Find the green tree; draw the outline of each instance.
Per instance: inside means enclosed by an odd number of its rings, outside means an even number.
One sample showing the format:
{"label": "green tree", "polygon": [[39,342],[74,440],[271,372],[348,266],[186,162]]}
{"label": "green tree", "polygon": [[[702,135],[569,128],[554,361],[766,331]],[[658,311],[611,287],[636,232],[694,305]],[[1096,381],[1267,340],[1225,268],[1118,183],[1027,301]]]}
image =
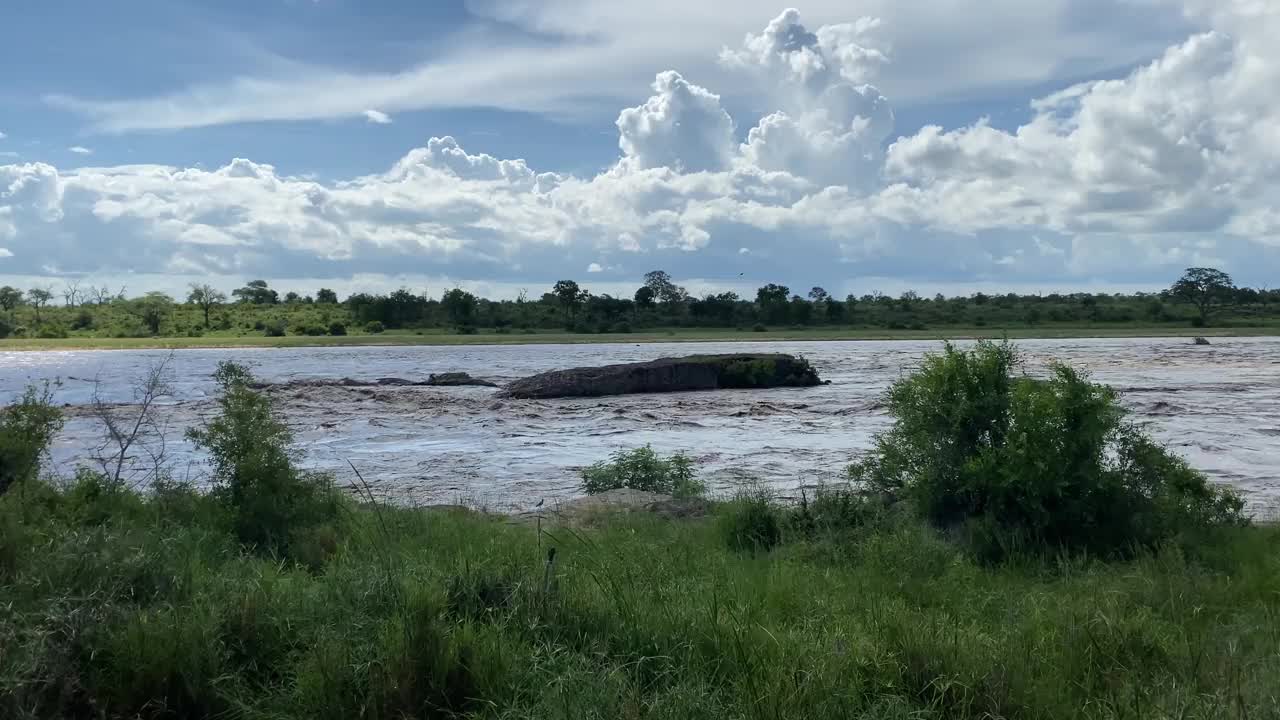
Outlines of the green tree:
{"label": "green tree", "polygon": [[7,312],[12,320],[16,309],[24,302],[24,295],[22,291],[16,288],[9,286],[4,286],[0,288],[0,307]]}
{"label": "green tree", "polygon": [[193,283],[190,287],[190,291],[187,298],[187,302],[198,306],[203,314],[204,326],[207,330],[210,326],[210,312],[213,307],[226,301],[227,295],[207,284],[197,284]]}
{"label": "green tree", "polygon": [[582,290],[574,280],[559,280],[553,287],[552,294],[556,297],[564,312],[567,325],[576,314],[577,309],[585,300],[587,296],[586,291]]}
{"label": "green tree", "polygon": [[634,295],[634,301],[637,308],[650,308],[654,306],[656,294],[654,290],[646,285],[639,288]]}
{"label": "green tree", "polygon": [[234,290],[232,294],[239,302],[259,305],[276,304],[280,301],[278,294],[275,290],[270,289],[267,282],[263,280],[254,280],[249,282],[243,287]]}
{"label": "green tree", "polygon": [[1231,276],[1215,268],[1193,267],[1186,270],[1181,278],[1169,289],[1168,294],[1174,299],[1195,305],[1201,323],[1208,324],[1212,313],[1218,308],[1233,301],[1237,291]]}
{"label": "green tree", "polygon": [[476,296],[461,289],[455,288],[444,293],[441,300],[441,304],[451,325],[458,329],[474,327],[476,323],[476,315],[478,304]]}
{"label": "green tree", "polygon": [[161,326],[166,318],[171,314],[174,302],[171,297],[161,292],[153,291],[136,300],[136,312],[153,336],[159,335]]}
{"label": "green tree", "polygon": [[315,302],[318,304],[338,304],[338,299],[336,294],[333,290],[326,288],[322,288],[317,291],[315,298]]}
{"label": "green tree", "polygon": [[830,297],[829,293],[821,287],[815,286],[809,291],[808,296],[810,300],[817,304],[825,303]]}
{"label": "green tree", "polygon": [[667,272],[659,270],[654,270],[645,274],[644,279],[645,286],[652,290],[657,301],[664,304],[676,304],[684,302],[688,297],[687,292],[684,288],[674,284]]}
{"label": "green tree", "polygon": [[790,295],[789,287],[771,283],[758,289],[756,301],[766,321],[773,323],[785,322],[788,312],[788,299]]}
{"label": "green tree", "polygon": [[49,289],[36,287],[28,291],[27,296],[29,301],[35,310],[36,321],[37,325],[41,323],[41,311],[44,306],[53,299],[53,293]]}

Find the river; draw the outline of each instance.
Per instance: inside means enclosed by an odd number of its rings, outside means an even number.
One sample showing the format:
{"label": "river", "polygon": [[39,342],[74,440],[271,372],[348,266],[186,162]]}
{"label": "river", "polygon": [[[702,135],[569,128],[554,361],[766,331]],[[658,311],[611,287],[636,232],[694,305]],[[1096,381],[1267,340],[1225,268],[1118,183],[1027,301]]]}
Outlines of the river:
{"label": "river", "polygon": [[[797,342],[374,347],[180,350],[171,359],[173,393],[161,409],[167,425],[166,454],[176,476],[198,480],[205,473],[202,459],[181,435],[213,410],[211,372],[222,359],[246,363],[262,381],[397,377],[415,380],[437,372],[464,371],[499,383],[549,369],[637,361],[682,354],[748,351],[802,353],[831,384],[817,388],[726,391],[538,401],[499,400],[489,387],[280,388],[270,392],[294,433],[303,463],[349,481],[352,462],[380,495],[405,503],[465,503],[505,511],[575,495],[578,469],[618,450],[648,443],[663,454],[682,450],[696,459],[703,477],[719,492],[749,483],[767,483],[788,496],[801,487],[838,479],[843,469],[889,422],[881,403],[882,391],[940,343],[923,341]],[[1032,374],[1054,358],[1091,370],[1096,380],[1112,385],[1151,432],[1215,480],[1239,487],[1256,516],[1276,517],[1280,508],[1280,338],[1220,338],[1210,347],[1194,347],[1187,338],[1020,340]],[[61,380],[56,400],[67,405],[68,421],[52,452],[55,467],[64,475],[91,456],[102,432],[88,410],[95,386],[106,401],[131,403],[133,380],[168,351],[115,351],[0,352],[0,398],[9,399],[33,381]]]}

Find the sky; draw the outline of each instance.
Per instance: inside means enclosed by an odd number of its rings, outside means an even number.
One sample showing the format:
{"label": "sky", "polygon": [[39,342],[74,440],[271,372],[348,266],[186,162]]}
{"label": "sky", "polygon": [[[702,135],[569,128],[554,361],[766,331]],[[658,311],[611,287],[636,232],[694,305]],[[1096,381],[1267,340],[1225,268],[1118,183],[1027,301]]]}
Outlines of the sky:
{"label": "sky", "polygon": [[230,288],[261,277],[283,290],[385,291],[403,286],[433,295],[457,286],[492,296],[538,295],[558,279],[574,279],[593,292],[630,293],[648,270],[664,269],[694,292],[752,289],[767,282],[846,293],[1132,290],[1167,287],[1186,266],[1219,266],[1245,285],[1280,285],[1280,45],[1280,5],[1272,0],[817,0],[795,7],[755,0],[608,2],[601,0],[126,0],[114,3],[45,0],[0,11],[0,285],[60,287],[71,282],[177,293],[194,281]]}

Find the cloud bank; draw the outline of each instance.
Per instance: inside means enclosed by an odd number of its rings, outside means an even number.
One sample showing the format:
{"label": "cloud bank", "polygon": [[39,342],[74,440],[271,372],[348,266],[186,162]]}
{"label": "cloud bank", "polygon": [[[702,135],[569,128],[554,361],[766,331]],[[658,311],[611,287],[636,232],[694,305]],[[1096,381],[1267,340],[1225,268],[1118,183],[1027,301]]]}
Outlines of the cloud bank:
{"label": "cloud bank", "polygon": [[1280,52],[1271,41],[1280,27],[1263,0],[1188,5],[1188,15],[1205,28],[1122,77],[1063,88],[1032,102],[1030,120],[1009,132],[982,120],[954,131],[933,126],[896,138],[890,88],[882,92],[877,82],[899,59],[877,41],[883,25],[871,17],[809,29],[796,10],[787,10],[718,56],[719,67],[770,99],[772,109],[749,127],[729,115],[719,94],[672,69],[655,75],[651,97],[618,113],[619,159],[593,178],[538,172],[522,161],[469,152],[451,137],[434,137],[381,173],[328,184],[279,174],[271,165],[239,158],[216,170],[148,165],[62,169],[39,163],[0,165],[0,238],[10,255],[0,259],[0,275],[128,272],[320,278],[415,272],[507,282],[542,282],[585,267],[598,278],[633,276],[659,266],[685,277],[755,278],[841,287],[848,278],[887,276],[933,281],[1162,282],[1185,265],[1210,264],[1258,279],[1280,266],[1280,124],[1260,120],[1280,116]]}

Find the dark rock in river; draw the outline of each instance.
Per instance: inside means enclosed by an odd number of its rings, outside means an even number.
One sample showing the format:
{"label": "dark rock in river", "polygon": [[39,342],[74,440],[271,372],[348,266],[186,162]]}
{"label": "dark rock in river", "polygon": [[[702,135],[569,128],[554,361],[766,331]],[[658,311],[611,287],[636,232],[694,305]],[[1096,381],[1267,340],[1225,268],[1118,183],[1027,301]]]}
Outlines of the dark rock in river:
{"label": "dark rock in river", "polygon": [[495,383],[483,379],[475,378],[464,372],[450,372],[452,373],[431,374],[426,384],[432,386],[458,386],[471,385],[493,387],[498,387]]}
{"label": "dark rock in river", "polygon": [[1207,338],[1203,337],[1195,337],[1193,343],[1196,345],[1207,346],[1211,344]]}
{"label": "dark rock in river", "polygon": [[534,399],[568,397],[588,397],[610,395],[738,388],[805,387],[823,384],[816,372],[805,359],[785,354],[728,354],[666,358],[645,362],[569,369],[542,373],[509,384],[502,395],[520,399]]}

